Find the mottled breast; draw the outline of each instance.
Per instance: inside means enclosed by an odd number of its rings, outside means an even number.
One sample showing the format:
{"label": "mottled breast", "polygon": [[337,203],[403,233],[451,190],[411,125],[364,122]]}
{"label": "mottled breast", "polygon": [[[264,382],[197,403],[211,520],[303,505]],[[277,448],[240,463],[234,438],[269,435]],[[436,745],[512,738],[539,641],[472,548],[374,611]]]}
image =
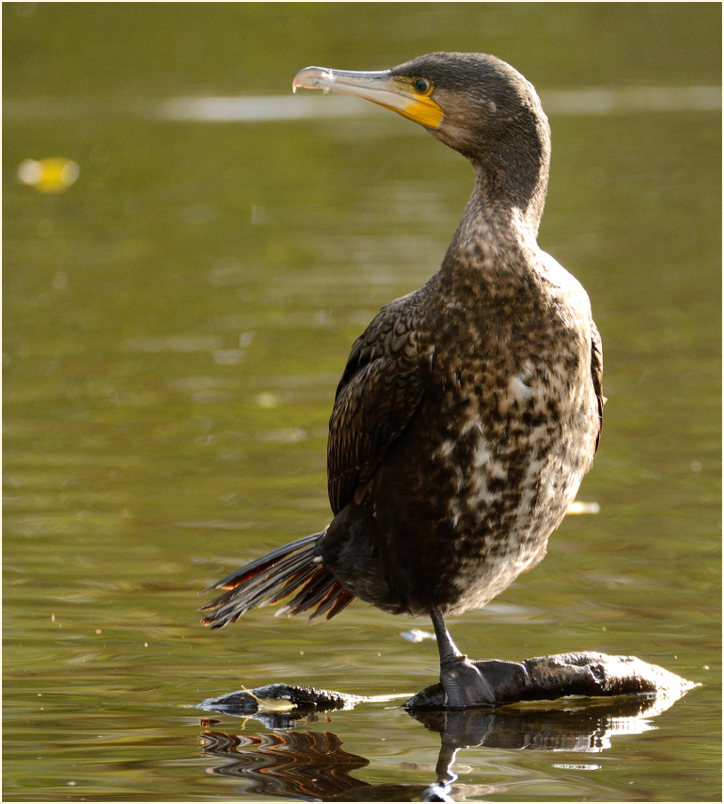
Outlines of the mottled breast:
{"label": "mottled breast", "polygon": [[[435,545],[434,553],[415,555],[416,576],[426,578],[434,604],[453,612],[482,606],[543,557],[548,536],[558,526],[592,460],[598,428],[598,409],[591,377],[591,323],[589,302],[580,285],[545,270],[539,275],[508,278],[505,285],[467,298],[447,295],[438,310],[431,310],[431,324],[421,326],[432,333],[434,356],[430,385],[421,402],[419,412],[376,488],[377,509],[391,519],[383,486],[400,474],[409,480],[409,504],[420,514],[414,522],[406,512],[396,515],[407,527],[415,527],[418,543]],[[410,549],[401,550],[400,561],[411,561]],[[413,466],[425,456],[423,472]]]}

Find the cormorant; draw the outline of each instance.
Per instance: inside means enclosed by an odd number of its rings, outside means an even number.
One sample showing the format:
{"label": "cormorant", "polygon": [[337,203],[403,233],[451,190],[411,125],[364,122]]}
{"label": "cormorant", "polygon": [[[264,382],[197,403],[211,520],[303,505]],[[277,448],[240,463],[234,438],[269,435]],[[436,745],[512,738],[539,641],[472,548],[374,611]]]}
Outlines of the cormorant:
{"label": "cormorant", "polygon": [[454,644],[442,617],[482,607],[543,558],[549,534],[560,524],[597,449],[602,420],[602,349],[587,295],[580,283],[536,244],[549,173],[550,133],[548,122],[533,86],[509,64],[486,54],[437,52],[384,71],[358,72],[309,67],[296,74],[292,86],[356,95],[392,110],[422,125],[437,139],[467,157],[475,172],[475,187],[439,270],[422,288],[386,304],[354,343],[337,391],[330,423],[327,457],[329,498],[334,517],[325,529],[269,552],[210,587],[225,592],[204,607],[204,624],[216,629],[233,622],[254,606],[294,596],[278,613],[335,616],[357,596],[387,612],[431,616],[437,640],[446,707],[461,708],[495,703],[492,691],[474,664]]}

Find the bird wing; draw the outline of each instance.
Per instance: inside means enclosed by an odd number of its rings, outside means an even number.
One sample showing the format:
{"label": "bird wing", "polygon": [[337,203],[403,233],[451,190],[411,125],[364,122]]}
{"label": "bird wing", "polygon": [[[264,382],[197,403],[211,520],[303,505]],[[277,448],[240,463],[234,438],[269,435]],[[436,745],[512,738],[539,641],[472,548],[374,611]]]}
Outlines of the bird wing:
{"label": "bird wing", "polygon": [[433,346],[423,343],[411,297],[404,297],[385,306],[353,345],[346,367],[338,387],[331,419],[327,454],[329,499],[335,514],[355,498],[359,502],[368,482],[382,462],[390,446],[405,430],[424,396],[432,364]]}
{"label": "bird wing", "polygon": [[603,359],[602,340],[595,323],[591,322],[592,328],[591,337],[592,341],[591,354],[591,368],[593,384],[597,399],[598,404],[599,422],[599,429],[596,437],[595,450],[597,450],[601,432],[603,420],[603,407],[606,400],[603,394],[602,384],[603,378]]}

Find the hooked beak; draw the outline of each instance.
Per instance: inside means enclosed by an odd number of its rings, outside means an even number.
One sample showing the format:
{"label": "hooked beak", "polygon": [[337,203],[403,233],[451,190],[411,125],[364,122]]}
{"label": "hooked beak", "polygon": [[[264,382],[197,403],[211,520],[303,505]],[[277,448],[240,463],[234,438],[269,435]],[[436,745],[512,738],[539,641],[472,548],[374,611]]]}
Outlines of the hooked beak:
{"label": "hooked beak", "polygon": [[413,85],[413,80],[404,76],[393,76],[390,71],[372,71],[364,72],[337,70],[313,66],[302,69],[295,75],[292,85],[293,93],[299,87],[307,89],[321,89],[326,93],[330,91],[359,97],[396,112],[413,121],[429,128],[437,129],[442,121],[443,115],[442,109],[429,95],[416,92]]}

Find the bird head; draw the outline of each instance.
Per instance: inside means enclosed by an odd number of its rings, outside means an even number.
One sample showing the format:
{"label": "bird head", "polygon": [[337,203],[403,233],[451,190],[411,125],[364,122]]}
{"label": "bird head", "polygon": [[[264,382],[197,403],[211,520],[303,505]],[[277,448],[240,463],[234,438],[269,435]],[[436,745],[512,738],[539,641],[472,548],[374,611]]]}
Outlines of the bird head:
{"label": "bird head", "polygon": [[518,205],[525,207],[541,187],[545,194],[550,148],[550,136],[548,122],[533,86],[507,63],[487,54],[438,52],[421,56],[388,70],[363,72],[311,67],[301,70],[293,79],[293,89],[300,87],[357,96],[394,111],[426,128],[434,137],[471,160],[489,186],[507,191]]}

